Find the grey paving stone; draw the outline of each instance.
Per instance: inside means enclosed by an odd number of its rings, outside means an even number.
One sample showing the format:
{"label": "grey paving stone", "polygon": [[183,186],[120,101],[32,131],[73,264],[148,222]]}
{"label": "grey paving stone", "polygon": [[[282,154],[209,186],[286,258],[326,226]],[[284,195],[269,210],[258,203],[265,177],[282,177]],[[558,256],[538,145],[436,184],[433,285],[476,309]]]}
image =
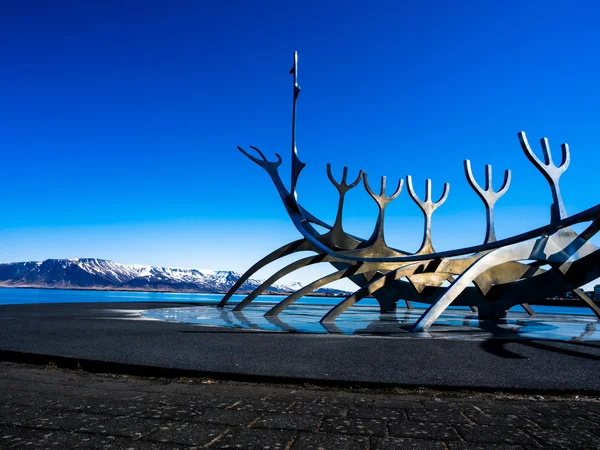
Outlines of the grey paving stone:
{"label": "grey paving stone", "polygon": [[[178,401],[185,402],[197,398],[211,397],[211,394],[204,389],[200,389],[196,386],[192,385],[179,383],[175,380],[171,381],[165,381],[160,384],[148,383],[145,379],[141,379],[132,384],[124,384],[124,388],[133,396],[138,395],[143,395],[151,397],[155,399],[168,398]],[[111,389],[106,389],[106,392],[115,391],[121,391],[117,385],[113,385]]]}
{"label": "grey paving stone", "polygon": [[587,420],[597,424],[600,424],[600,415],[597,414],[590,411],[584,410],[578,410],[577,414],[574,414],[574,416],[585,418]]}
{"label": "grey paving stone", "polygon": [[353,405],[362,398],[367,398],[373,395],[369,390],[361,391],[331,391],[326,388],[324,388],[318,391],[312,391],[315,395],[314,402],[318,403],[337,404],[347,406]]}
{"label": "grey paving stone", "polygon": [[574,405],[572,404],[558,404],[554,403],[544,404],[537,403],[531,406],[531,409],[535,411],[537,416],[541,415],[553,417],[582,417],[596,423],[600,423],[600,408],[597,413],[593,410],[596,404],[592,403],[582,403]]}
{"label": "grey paving stone", "polygon": [[[323,393],[320,391],[291,389],[284,390],[278,390],[266,396],[265,399],[284,403],[291,402],[313,403],[319,401],[322,397]],[[331,404],[338,405],[338,401],[337,396],[333,395],[327,397],[327,402]],[[244,397],[244,395],[240,395],[240,397]]]}
{"label": "grey paving stone", "polygon": [[135,378],[131,377],[123,376],[117,379],[113,378],[105,378],[100,375],[98,375],[86,381],[86,386],[92,389],[105,392],[114,391],[127,392],[133,395],[137,395],[141,394],[148,395],[185,395],[188,393],[195,395],[203,395],[206,391],[206,385],[199,383],[181,383],[174,380],[163,380],[159,382],[154,379]]}
{"label": "grey paving stone", "polygon": [[156,442],[171,443],[182,445],[197,446],[201,447],[206,445],[223,435],[227,428],[225,427],[214,426],[209,424],[193,423],[165,423],[149,434],[144,436],[143,440]]}
{"label": "grey paving stone", "polygon": [[309,431],[316,432],[323,419],[322,417],[318,417],[305,415],[289,414],[266,413],[253,423],[252,427],[257,428]]}
{"label": "grey paving stone", "polygon": [[600,424],[588,420],[582,417],[573,417],[561,416],[555,417],[543,415],[539,415],[530,419],[544,428],[559,429],[600,429]]}
{"label": "grey paving stone", "polygon": [[134,413],[138,410],[143,407],[143,403],[139,401],[134,401],[122,400],[117,394],[117,398],[113,397],[103,398],[102,399],[89,397],[79,398],[73,398],[69,397],[57,399],[49,404],[49,408],[68,411],[76,411],[95,414],[118,416],[130,415]]}
{"label": "grey paving stone", "polygon": [[78,431],[87,429],[89,427],[104,421],[102,417],[94,415],[76,412],[67,412],[63,411],[57,412],[51,412],[44,411],[43,415],[34,420],[30,421],[28,426],[35,428],[40,428],[52,430]]}
{"label": "grey paving stone", "polygon": [[354,434],[361,435],[371,435],[385,437],[386,435],[386,431],[385,422],[381,420],[354,418],[344,418],[340,417],[330,418],[326,417],[321,424],[320,431],[328,433]]}
{"label": "grey paving stone", "polygon": [[[321,392],[318,396],[311,401],[308,399],[298,399],[297,401],[301,403],[312,403],[320,405],[328,405],[343,409],[347,408],[363,406],[363,403],[367,401],[368,396],[360,395],[344,395],[349,393],[337,392],[333,392],[330,394]],[[366,406],[371,406],[372,402],[368,402]]]}
{"label": "grey paving stone", "polygon": [[499,444],[499,445],[487,443],[483,444],[470,443],[464,442],[449,442],[447,445],[450,450],[522,450],[524,447],[517,445],[509,445]]}
{"label": "grey paving stone", "polygon": [[155,442],[134,440],[112,436],[105,436],[89,434],[74,434],[68,436],[68,448],[96,449],[103,450],[178,450],[183,450],[184,446]]}
{"label": "grey paving stone", "polygon": [[429,411],[436,412],[440,411],[447,412],[460,412],[467,411],[473,409],[473,405],[467,402],[451,401],[423,401],[424,409]]}
{"label": "grey paving stone", "polygon": [[157,403],[151,404],[141,404],[133,410],[130,409],[130,414],[135,417],[143,417],[156,419],[175,420],[184,422],[188,422],[193,420],[205,412],[197,407]]}
{"label": "grey paving stone", "polygon": [[426,409],[420,410],[415,409],[406,411],[408,420],[418,422],[426,422],[445,423],[449,424],[456,423],[462,423],[467,424],[471,422],[463,415],[462,411],[453,409],[449,411],[437,410],[430,410]]}
{"label": "grey paving stone", "polygon": [[151,396],[145,393],[134,391],[122,390],[118,391],[114,390],[104,390],[94,389],[95,394],[90,392],[85,398],[105,399],[114,396],[114,392],[119,392],[119,397],[121,401],[136,402],[143,401]]}
{"label": "grey paving stone", "polygon": [[237,448],[249,450],[261,450],[265,449],[274,450],[281,450],[286,449],[289,444],[292,440],[294,436],[294,432],[290,431],[280,431],[257,429],[230,429],[223,434],[223,436],[209,446],[210,449],[216,448],[223,449],[228,449]]}
{"label": "grey paving stone", "polygon": [[61,431],[38,430],[23,428],[13,428],[11,429],[0,429],[0,448],[23,449],[31,448],[50,449],[90,449],[123,450],[127,449],[152,450],[165,450],[181,448],[176,446],[153,442],[135,441],[130,439],[120,438],[112,436],[102,436],[93,434],[81,433],[74,433]]}
{"label": "grey paving stone", "polygon": [[473,402],[469,403],[469,411],[475,410],[484,414],[497,415],[513,415],[526,416],[537,415],[537,413],[527,406],[516,402],[502,402],[504,401],[492,402]]}
{"label": "grey paving stone", "polygon": [[595,401],[597,402],[581,402],[572,407],[572,408],[577,410],[581,410],[581,409],[589,411],[597,415],[598,416],[600,416],[600,401]]}
{"label": "grey paving stone", "polygon": [[31,389],[27,389],[27,383],[23,383],[22,381],[16,381],[18,380],[4,378],[0,380],[0,391],[4,392],[17,391],[31,392]]}
{"label": "grey paving stone", "polygon": [[378,408],[360,407],[358,408],[352,408],[348,410],[347,417],[360,418],[371,419],[384,420],[402,420],[407,418],[406,414],[403,410],[399,409]]}
{"label": "grey paving stone", "polygon": [[318,393],[309,389],[298,389],[290,387],[281,386],[277,386],[255,383],[255,388],[249,391],[243,382],[227,382],[228,388],[226,392],[222,392],[223,390],[219,384],[213,384],[208,388],[211,393],[219,393],[219,395],[226,395],[237,400],[242,399],[255,399],[262,400],[275,399],[282,402],[310,399],[313,400],[317,398]]}
{"label": "grey paving stone", "polygon": [[514,427],[481,425],[456,425],[456,428],[465,441],[480,444],[488,443],[493,444],[521,445],[527,447],[537,447],[535,440],[522,430]]}
{"label": "grey paving stone", "polygon": [[445,450],[446,446],[441,442],[430,441],[419,439],[403,438],[389,437],[391,438],[384,439],[378,438],[373,440],[372,450],[396,450],[400,449],[437,450]]}
{"label": "grey paving stone", "polygon": [[348,435],[324,433],[301,433],[297,435],[290,450],[337,450],[341,449],[348,450],[367,450],[370,446],[370,441],[369,437],[365,436]]}
{"label": "grey paving stone", "polygon": [[420,400],[406,400],[404,396],[363,396],[365,397],[360,397],[351,404],[356,407],[372,407],[377,408],[400,409],[422,409],[424,406]]}
{"label": "grey paving stone", "polygon": [[410,438],[427,440],[450,441],[459,439],[458,435],[453,427],[445,424],[441,424],[429,422],[396,421],[398,422],[389,422],[388,425],[389,431],[391,436],[396,437]]}
{"label": "grey paving stone", "polygon": [[87,424],[84,429],[88,432],[98,434],[104,434],[108,435],[128,437],[133,439],[137,439],[150,433],[162,426],[165,422],[161,420],[132,417],[114,417],[110,419]]}
{"label": "grey paving stone", "polygon": [[554,416],[572,416],[574,411],[589,409],[589,406],[594,405],[594,403],[576,402],[569,402],[565,401],[561,402],[551,401],[532,401],[527,407],[531,410],[545,415]]}
{"label": "grey paving stone", "polygon": [[9,448],[29,447],[30,448],[64,448],[67,443],[64,432],[56,431],[39,430],[17,427],[0,427],[0,448],[4,449]]}
{"label": "grey paving stone", "polygon": [[550,448],[575,449],[600,449],[600,438],[589,430],[579,429],[533,429],[528,432],[534,437],[545,447]]}
{"label": "grey paving stone", "polygon": [[71,431],[75,431],[87,424],[99,421],[103,417],[78,412],[58,411],[44,408],[28,407],[20,405],[6,405],[0,409],[0,424],[14,426],[20,426],[34,428],[42,428],[58,430],[62,429]]}
{"label": "grey paving stone", "polygon": [[243,411],[253,411],[276,412],[281,412],[290,408],[295,403],[292,401],[286,401],[282,403],[272,399],[265,400],[257,399],[241,399],[231,404],[227,405],[228,409]]}
{"label": "grey paving stone", "polygon": [[187,407],[204,408],[227,408],[239,401],[239,397],[232,397],[220,395],[206,395],[208,394],[197,395],[189,394],[191,395],[170,394],[153,395],[148,398],[148,401],[170,405],[178,405]]}
{"label": "grey paving stone", "polygon": [[480,425],[507,426],[521,427],[526,426],[536,426],[536,423],[532,421],[532,416],[505,415],[499,414],[490,415],[481,413],[476,411],[465,413],[468,418],[473,422]]}
{"label": "grey paving stone", "polygon": [[28,406],[35,405],[39,407],[44,406],[51,406],[57,402],[57,396],[49,396],[42,393],[40,394],[33,393],[27,392],[18,392],[12,391],[10,392],[3,392],[3,404],[7,404]]}
{"label": "grey paving stone", "polygon": [[213,410],[208,410],[202,415],[198,416],[193,419],[193,422],[200,422],[205,423],[225,425],[237,427],[246,427],[253,423],[265,413],[258,411],[244,411],[221,409],[211,409]]}
{"label": "grey paving stone", "polygon": [[104,395],[104,392],[100,390],[92,389],[76,382],[66,382],[66,384],[62,384],[61,382],[50,382],[46,383],[32,382],[22,382],[17,388],[17,390],[33,393],[39,393],[43,392],[46,395],[55,395],[71,397],[100,396]]}
{"label": "grey paving stone", "polygon": [[347,415],[348,409],[346,406],[341,406],[331,405],[324,403],[313,403],[295,402],[284,412],[288,412],[292,414],[304,414],[314,416],[339,416],[343,417]]}
{"label": "grey paving stone", "polygon": [[40,408],[26,406],[22,405],[5,404],[0,407],[0,425],[5,425],[9,426],[13,425],[20,426],[29,426],[30,423],[49,414],[47,410]]}

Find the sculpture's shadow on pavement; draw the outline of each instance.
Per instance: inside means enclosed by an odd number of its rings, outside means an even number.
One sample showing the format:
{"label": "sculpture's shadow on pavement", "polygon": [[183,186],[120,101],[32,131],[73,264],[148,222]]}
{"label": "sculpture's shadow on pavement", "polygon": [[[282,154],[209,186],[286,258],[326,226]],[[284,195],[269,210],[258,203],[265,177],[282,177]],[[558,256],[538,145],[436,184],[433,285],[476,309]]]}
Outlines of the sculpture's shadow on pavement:
{"label": "sculpture's shadow on pavement", "polygon": [[[565,355],[600,361],[600,356],[584,351],[587,349],[600,350],[600,341],[593,341],[587,342],[581,341],[585,336],[568,340],[559,340],[561,341],[550,340],[546,342],[538,340],[524,339],[519,333],[500,326],[501,323],[495,323],[491,321],[481,321],[480,327],[491,334],[492,337],[481,342],[480,347],[485,351],[491,354],[502,358],[511,359],[527,359],[527,357],[514,350],[520,346],[545,351],[555,352]],[[596,324],[590,323],[586,327],[588,333],[596,330]]]}

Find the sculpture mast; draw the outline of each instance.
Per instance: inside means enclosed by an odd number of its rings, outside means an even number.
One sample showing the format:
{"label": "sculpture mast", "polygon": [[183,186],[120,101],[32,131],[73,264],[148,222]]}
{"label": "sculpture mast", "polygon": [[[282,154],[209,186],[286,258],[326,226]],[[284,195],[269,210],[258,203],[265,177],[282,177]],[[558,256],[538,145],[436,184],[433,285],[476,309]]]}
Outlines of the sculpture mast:
{"label": "sculpture mast", "polygon": [[297,100],[300,90],[297,80],[298,64],[298,55],[296,50],[294,56],[293,66],[289,73],[293,75],[293,100],[292,123],[292,144],[291,167],[291,182],[290,193],[297,200],[296,185],[299,174],[306,164],[299,159],[296,146],[296,108]]}

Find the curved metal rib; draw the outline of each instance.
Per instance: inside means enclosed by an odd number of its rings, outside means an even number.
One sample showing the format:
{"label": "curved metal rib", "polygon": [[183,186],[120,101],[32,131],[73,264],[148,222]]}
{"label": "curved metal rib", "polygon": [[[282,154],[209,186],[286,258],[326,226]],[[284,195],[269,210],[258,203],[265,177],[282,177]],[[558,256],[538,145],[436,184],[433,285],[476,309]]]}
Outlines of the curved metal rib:
{"label": "curved metal rib", "polygon": [[292,272],[296,270],[316,263],[332,261],[336,259],[323,254],[319,254],[317,255],[303,258],[288,265],[279,270],[265,281],[236,306],[232,311],[241,311],[253,301],[257,297],[277,281]]}
{"label": "curved metal rib", "polygon": [[220,308],[224,307],[234,293],[255,273],[265,266],[278,259],[297,252],[310,250],[310,246],[306,239],[300,239],[287,244],[277,249],[261,259],[251,267],[239,278],[222,299],[217,306]]}
{"label": "curved metal rib", "polygon": [[299,299],[304,296],[328,284],[338,280],[362,273],[368,269],[361,271],[361,263],[350,267],[342,269],[321,278],[307,285],[290,295],[270,309],[265,315],[265,317],[272,317],[276,316]]}

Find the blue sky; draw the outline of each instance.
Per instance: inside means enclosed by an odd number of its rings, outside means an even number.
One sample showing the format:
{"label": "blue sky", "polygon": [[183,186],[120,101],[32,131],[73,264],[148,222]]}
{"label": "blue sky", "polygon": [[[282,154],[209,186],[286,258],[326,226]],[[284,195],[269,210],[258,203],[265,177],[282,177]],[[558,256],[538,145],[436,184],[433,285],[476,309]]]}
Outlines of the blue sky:
{"label": "blue sky", "polygon": [[[594,2],[427,1],[401,2],[297,2],[109,1],[103,2],[23,1],[0,5],[0,131],[2,151],[2,213],[0,217],[0,262],[90,256],[125,262],[241,271],[270,250],[298,237],[265,173],[238,153],[235,146],[255,145],[269,155],[278,152],[289,162],[292,52],[299,51],[298,150],[307,167],[298,184],[299,198],[308,209],[328,221],[334,218],[337,193],[326,178],[325,165],[329,161],[338,175],[346,164],[352,176],[361,168],[374,180],[384,174],[392,181],[411,173],[422,196],[425,178],[433,178],[433,196],[439,196],[444,181],[452,184],[448,201],[434,214],[433,241],[436,250],[481,243],[485,234],[483,205],[464,180],[462,161],[468,157],[481,184],[484,164],[493,164],[497,189],[504,169],[513,169],[513,185],[497,205],[497,235],[502,238],[548,222],[551,194],[544,180],[521,152],[516,133],[523,129],[539,155],[539,138],[546,135],[556,153],[564,141],[571,145],[572,162],[561,183],[568,213],[576,213],[599,202],[600,187],[596,181],[600,158],[598,150],[600,7]],[[414,252],[421,242],[422,218],[405,191],[389,208],[386,235],[390,244]],[[361,187],[349,193],[345,222],[349,232],[366,236],[371,233],[377,209]],[[311,278],[310,269],[299,276]]]}

